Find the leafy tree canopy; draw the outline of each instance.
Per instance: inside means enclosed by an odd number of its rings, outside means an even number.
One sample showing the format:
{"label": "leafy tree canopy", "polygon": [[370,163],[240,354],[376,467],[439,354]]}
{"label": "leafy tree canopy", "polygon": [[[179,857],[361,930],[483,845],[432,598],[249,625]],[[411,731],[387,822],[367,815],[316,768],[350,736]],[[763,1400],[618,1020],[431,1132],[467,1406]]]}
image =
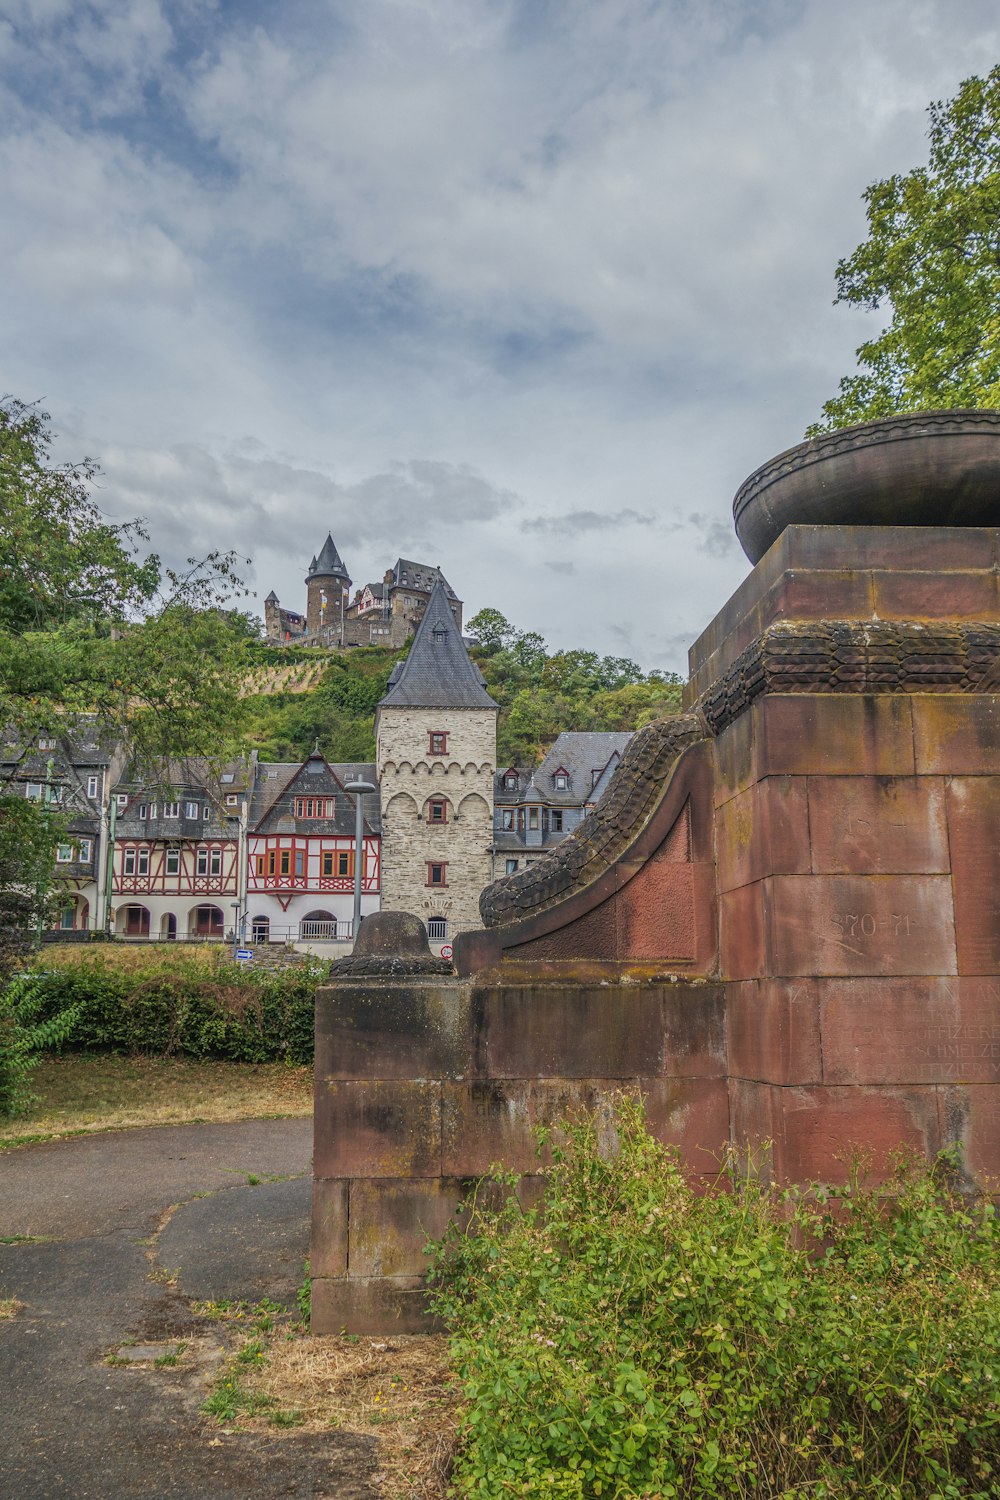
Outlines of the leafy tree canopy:
{"label": "leafy tree canopy", "polygon": [[9,397],[0,401],[0,723],[8,734],[23,737],[71,726],[73,715],[96,713],[105,727],[142,759],[226,753],[238,729],[238,689],[242,680],[250,628],[247,616],[223,608],[230,592],[239,587],[233,554],[212,553],[202,561],[190,560],[184,573],[162,568],[158,556],[137,551],[146,534],[140,522],[113,525],[104,518],[91,495],[97,468],[89,459],[74,465],[53,465],[48,415]]}
{"label": "leafy tree canopy", "polygon": [[953,99],[929,105],[929,165],[872,184],[865,192],[869,237],[837,266],[837,303],[892,311],[888,328],[857,350],[860,371],[841,380],[839,394],[824,405],[822,419],[809,429],[807,436],[904,411],[961,407],[1000,408],[1000,64],[985,76],[966,79]]}

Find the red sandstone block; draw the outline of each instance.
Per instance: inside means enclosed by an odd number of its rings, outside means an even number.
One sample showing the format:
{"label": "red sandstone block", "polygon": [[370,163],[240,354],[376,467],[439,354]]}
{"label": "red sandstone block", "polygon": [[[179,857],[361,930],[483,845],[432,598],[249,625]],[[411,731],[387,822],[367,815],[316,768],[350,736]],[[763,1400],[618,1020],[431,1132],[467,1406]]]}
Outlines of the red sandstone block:
{"label": "red sandstone block", "polygon": [[962,1163],[980,1189],[995,1194],[1000,1188],[1000,1086],[993,1084],[942,1089],[938,1092],[943,1145],[957,1145],[960,1149]]}
{"label": "red sandstone block", "polygon": [[591,1113],[607,1107],[606,1101],[618,1090],[629,1085],[630,1080],[612,1079],[571,1080],[556,1078],[443,1084],[442,1089],[442,1172],[451,1177],[478,1177],[495,1165],[531,1175],[551,1158],[547,1149],[539,1155],[536,1131],[565,1115],[581,1109]]}
{"label": "red sandstone block", "polygon": [[723,977],[731,980],[750,979],[764,976],[766,969],[766,945],[765,941],[767,884],[764,880],[724,893],[720,896],[720,963]]}
{"label": "red sandstone block", "polygon": [[396,1278],[350,1279],[314,1278],[312,1282],[311,1318],[310,1327],[313,1335],[354,1334],[392,1335],[438,1332],[442,1324],[428,1312],[426,1295],[421,1278],[401,1276]]}
{"label": "red sandstone block", "polygon": [[429,1241],[439,1239],[455,1216],[465,1191],[465,1184],[451,1179],[401,1180],[376,1178],[353,1180],[350,1185],[350,1216],[348,1270],[351,1279],[376,1277],[419,1276],[426,1271],[427,1261],[424,1250]]}
{"label": "red sandstone block", "polygon": [[776,1144],[776,1172],[781,1179],[800,1183],[813,1180],[840,1183],[849,1179],[852,1158],[862,1154],[870,1155],[874,1176],[884,1175],[891,1155],[902,1146],[932,1157],[941,1147],[937,1094],[935,1088],[845,1088],[821,1087],[777,1089],[774,1104],[779,1135]]}
{"label": "red sandstone block", "polygon": [[317,991],[315,1077],[344,1079],[465,1077],[471,1071],[473,1042],[468,988],[453,981],[425,980],[407,979],[389,986],[379,981],[340,982]]}
{"label": "red sandstone block", "polygon": [[664,1050],[661,991],[651,988],[602,987],[598,989],[554,985],[530,989],[507,987],[483,991],[487,1074],[494,1078],[552,1078],[632,1077],[641,1073],[659,1073]]}
{"label": "red sandstone block", "polygon": [[871,874],[947,872],[950,867],[943,778],[909,777],[822,776],[808,778],[808,824],[813,873],[848,873]]}
{"label": "red sandstone block", "polygon": [[666,1144],[676,1147],[686,1173],[699,1176],[714,1175],[724,1168],[730,1132],[728,1087],[724,1079],[641,1080],[640,1086],[645,1102],[647,1124],[651,1134]]}
{"label": "red sandstone block", "polygon": [[767,696],[754,705],[759,714],[756,769],[759,777],[787,774],[907,776],[915,771],[910,699],[906,696],[845,694],[788,694]]}
{"label": "red sandstone block", "polygon": [[955,1082],[1000,1082],[1000,979],[914,978],[820,980],[824,1081],[831,1084],[945,1084]]}
{"label": "red sandstone block", "polygon": [[988,777],[952,777],[947,787],[947,813],[951,850],[959,972],[963,974],[996,975],[1000,970],[1000,779],[999,775]]}
{"label": "red sandstone block", "polygon": [[764,598],[761,607],[762,622],[765,626],[778,619],[870,619],[873,612],[871,574],[863,569],[787,569]]}
{"label": "red sandstone block", "polygon": [[317,1178],[313,1182],[312,1207],[312,1224],[310,1258],[311,1271],[314,1276],[332,1277],[345,1275],[347,1271],[348,1243],[348,1196],[349,1184],[344,1180]]}
{"label": "red sandstone block", "polygon": [[806,778],[779,776],[757,782],[722,805],[716,815],[718,876],[720,892],[752,883],[772,873],[807,873],[810,867]]}
{"label": "red sandstone block", "polygon": [[770,1180],[775,1173],[775,1142],[780,1127],[775,1112],[774,1101],[778,1091],[768,1084],[749,1080],[729,1078],[730,1132],[731,1147],[737,1164],[742,1164],[742,1171],[758,1174],[765,1180]]}
{"label": "red sandstone block", "polygon": [[821,1081],[822,1071],[819,1012],[819,987],[815,981],[761,980],[730,984],[726,987],[727,1011],[728,1067],[731,1076],[777,1084],[813,1083]]}
{"label": "red sandstone block", "polygon": [[891,875],[875,876],[817,875],[813,876],[777,876],[767,882],[770,903],[769,958],[773,973],[783,976],[953,974],[957,971],[951,886],[947,875]]}
{"label": "red sandstone block", "polygon": [[315,1098],[314,1175],[319,1178],[370,1177],[437,1177],[441,1171],[441,1109],[439,1084],[398,1081],[338,1081],[318,1084]]}
{"label": "red sandstone block", "polygon": [[974,569],[989,569],[995,565],[993,552],[994,540],[1000,538],[1000,530],[995,528],[858,526],[836,528],[795,526],[785,530],[787,566],[805,569],[848,565],[856,569],[895,570],[937,573]]}
{"label": "red sandstone block", "polygon": [[[727,1070],[726,1047],[725,1000],[724,987],[718,984],[679,981],[661,987],[663,1051],[661,1069],[664,1076],[686,1078],[723,1078]],[[642,1068],[640,1075],[651,1071]]]}
{"label": "red sandstone block", "polygon": [[976,694],[967,695],[947,694],[915,695],[909,699],[913,714],[916,769],[921,774],[968,775],[1000,774],[1000,694]]}
{"label": "red sandstone block", "polygon": [[758,730],[759,704],[754,704],[750,709],[741,714],[718,735],[714,742],[715,775],[714,782],[714,797],[716,808],[753,783],[756,778],[756,737]]}
{"label": "red sandstone block", "polygon": [[879,619],[969,619],[996,620],[998,612],[996,576],[991,569],[965,572],[953,571],[945,573],[894,571],[873,574],[875,609]]}

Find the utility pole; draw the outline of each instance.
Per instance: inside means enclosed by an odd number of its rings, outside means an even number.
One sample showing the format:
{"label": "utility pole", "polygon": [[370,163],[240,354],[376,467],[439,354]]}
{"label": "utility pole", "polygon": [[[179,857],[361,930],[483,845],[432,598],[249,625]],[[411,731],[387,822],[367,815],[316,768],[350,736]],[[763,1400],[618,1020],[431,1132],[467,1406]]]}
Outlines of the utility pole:
{"label": "utility pole", "polygon": [[365,794],[377,791],[377,787],[371,783],[360,780],[344,782],[345,790],[355,798],[356,815],[355,820],[354,893],[354,901],[352,935],[352,947],[356,945],[361,919],[362,878],[364,861],[363,798]]}

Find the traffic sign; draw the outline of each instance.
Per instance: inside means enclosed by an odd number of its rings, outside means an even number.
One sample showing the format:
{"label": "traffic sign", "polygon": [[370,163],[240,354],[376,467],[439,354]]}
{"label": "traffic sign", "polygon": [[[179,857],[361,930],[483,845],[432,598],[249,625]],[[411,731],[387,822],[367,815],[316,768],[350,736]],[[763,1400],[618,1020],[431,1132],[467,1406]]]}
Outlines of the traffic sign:
{"label": "traffic sign", "polygon": [[442,945],[440,952],[441,958],[448,960],[452,959],[453,955],[453,946],[447,943]]}
{"label": "traffic sign", "polygon": [[237,949],[235,956],[238,961],[252,961],[253,957],[253,952],[249,949]]}

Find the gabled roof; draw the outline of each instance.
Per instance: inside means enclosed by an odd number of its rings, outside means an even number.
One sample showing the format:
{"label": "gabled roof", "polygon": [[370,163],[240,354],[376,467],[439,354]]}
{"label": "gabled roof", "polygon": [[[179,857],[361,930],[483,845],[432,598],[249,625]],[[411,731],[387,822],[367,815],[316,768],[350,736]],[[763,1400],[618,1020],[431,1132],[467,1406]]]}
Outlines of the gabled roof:
{"label": "gabled roof", "polygon": [[392,570],[394,586],[413,589],[417,591],[430,592],[438,581],[442,582],[449,598],[457,600],[457,596],[438,567],[424,564],[410,560],[398,558]]}
{"label": "gabled roof", "polygon": [[[344,790],[345,782],[363,780],[376,785],[376,769],[373,763],[329,763],[316,751],[303,762],[287,763],[259,762],[250,811],[250,829],[256,833],[274,832],[276,820],[283,817],[293,819],[294,796],[314,793],[334,796],[337,804],[334,819],[311,820],[298,830],[316,833],[354,834],[354,801]],[[380,833],[379,797],[376,793],[364,797],[364,816],[365,832],[370,835]],[[310,776],[306,769],[311,763],[322,772],[333,774]]]}
{"label": "gabled roof", "polygon": [[349,575],[329,532],[326,540],[317,558],[314,559],[306,579],[307,584],[313,577],[334,576],[340,576],[349,581]]}
{"label": "gabled roof", "polygon": [[483,675],[473,663],[464,645],[453,615],[443,580],[439,577],[433,588],[424,613],[417,628],[408,656],[392,670],[387,693],[378,706],[423,707],[448,707],[470,709],[497,709],[497,705],[487,692]]}

